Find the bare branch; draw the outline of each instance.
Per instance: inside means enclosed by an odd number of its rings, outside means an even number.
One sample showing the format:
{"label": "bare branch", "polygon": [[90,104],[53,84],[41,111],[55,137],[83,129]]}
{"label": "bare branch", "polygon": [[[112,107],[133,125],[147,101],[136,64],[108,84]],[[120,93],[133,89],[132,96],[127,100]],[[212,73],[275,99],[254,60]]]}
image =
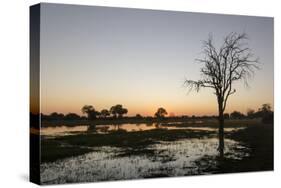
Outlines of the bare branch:
{"label": "bare branch", "polygon": [[223,109],[219,109],[224,111],[226,107],[227,102],[230,95],[234,94],[237,91],[232,89],[232,87],[234,82],[242,80],[248,86],[248,79],[252,77],[257,69],[259,69],[259,60],[255,58],[249,47],[247,42],[248,36],[244,33],[240,34],[233,32],[224,38],[221,47],[217,49],[213,42],[213,37],[210,35],[206,41],[203,41],[203,58],[196,59],[196,61],[203,64],[203,66],[200,71],[201,73],[201,79],[197,81],[191,80],[185,80],[184,85],[191,90],[194,90],[198,92],[202,88],[210,88],[214,89],[218,99],[218,102],[223,104],[219,105]]}
{"label": "bare branch", "polygon": [[200,92],[198,91],[202,88],[211,88],[215,89],[215,87],[211,85],[212,83],[207,81],[203,81],[201,80],[197,81],[189,80],[185,80],[184,83],[185,86],[190,89],[190,91],[194,90],[198,92]]}

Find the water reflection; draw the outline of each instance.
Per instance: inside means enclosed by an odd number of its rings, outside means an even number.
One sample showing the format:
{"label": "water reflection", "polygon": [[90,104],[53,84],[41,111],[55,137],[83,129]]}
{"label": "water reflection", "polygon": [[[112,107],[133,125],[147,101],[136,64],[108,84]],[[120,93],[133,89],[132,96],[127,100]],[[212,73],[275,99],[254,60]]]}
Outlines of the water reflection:
{"label": "water reflection", "polygon": [[[88,125],[66,126],[62,125],[62,126],[49,127],[45,127],[41,128],[41,135],[46,136],[52,136],[52,137],[69,135],[85,133],[94,133],[105,134],[114,131],[123,131],[130,132],[139,131],[143,131],[155,129],[165,129],[170,130],[181,129],[185,130],[202,131],[212,131],[217,132],[218,130],[217,128],[205,127],[190,126],[186,127],[187,126],[182,126],[182,127],[175,124],[175,126],[169,125],[170,126],[161,125],[161,123],[152,123],[148,124],[142,123],[138,123],[140,124],[127,124],[105,125],[93,125],[95,124]],[[244,128],[239,127],[241,128],[236,127],[238,128],[225,128],[225,132],[229,132],[239,130]]]}
{"label": "water reflection", "polygon": [[[52,163],[45,163],[41,164],[41,177],[43,184],[78,182],[84,182],[110,180],[132,179],[149,177],[178,176],[201,174],[205,174],[204,169],[209,167],[211,165],[217,165],[216,161],[200,166],[195,162],[201,159],[200,158],[208,156],[211,157],[217,155],[217,151],[218,143],[217,139],[211,138],[207,138],[203,139],[186,139],[170,142],[162,142],[152,145],[147,148],[153,151],[154,155],[145,154],[141,155],[127,156],[118,155],[125,149],[113,147],[100,147],[98,151],[79,156],[57,161]],[[247,154],[247,148],[232,140],[226,139],[225,141],[226,147],[225,151],[227,157],[238,160]],[[233,152],[235,148],[244,148],[243,153],[242,150]],[[207,173],[213,173],[211,170]]]}
{"label": "water reflection", "polygon": [[159,128],[159,125],[156,123],[150,124],[146,124],[143,123],[139,124],[125,124],[113,125],[109,125],[108,131],[113,131],[124,130],[128,132],[141,131],[150,130],[154,129]]}
{"label": "water reflection", "polygon": [[65,126],[47,127],[42,127],[40,130],[40,134],[44,136],[58,136],[71,135],[76,133],[86,132],[88,130],[89,126],[85,125],[80,125],[76,126]]}

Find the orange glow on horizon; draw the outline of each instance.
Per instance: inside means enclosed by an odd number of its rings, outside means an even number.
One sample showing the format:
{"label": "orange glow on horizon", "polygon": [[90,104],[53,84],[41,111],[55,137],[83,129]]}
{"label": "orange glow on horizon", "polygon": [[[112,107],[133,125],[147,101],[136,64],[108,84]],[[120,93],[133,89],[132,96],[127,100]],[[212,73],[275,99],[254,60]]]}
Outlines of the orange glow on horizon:
{"label": "orange glow on horizon", "polygon": [[[139,114],[143,116],[153,116],[159,107],[165,108],[168,114],[173,113],[177,116],[184,115],[217,115],[217,102],[213,90],[209,88],[203,88],[198,92],[189,92],[183,86],[185,79],[198,80],[202,78],[200,71],[203,65],[194,61],[204,57],[202,53],[202,41],[208,39],[208,34],[213,33],[215,46],[220,47],[225,36],[231,32],[246,32],[250,39],[249,46],[255,57],[259,58],[261,62],[259,70],[255,70],[255,75],[248,80],[249,88],[244,87],[243,80],[237,81],[231,87],[238,92],[230,96],[225,112],[229,113],[235,110],[245,113],[250,108],[256,110],[264,103],[270,103],[273,108],[274,96],[274,30],[273,18],[230,16],[210,14],[178,13],[167,17],[165,12],[160,11],[156,14],[149,14],[140,11],[136,14],[129,11],[125,14],[113,10],[105,14],[100,11],[89,11],[73,8],[76,13],[53,7],[55,11],[45,11],[43,15],[40,36],[40,61],[34,64],[40,63],[40,77],[34,79],[38,86],[35,91],[40,90],[40,108],[42,113],[47,114],[54,112],[66,114],[71,112],[82,115],[81,108],[85,105],[92,105],[96,110],[109,109],[114,105],[119,104],[128,109],[127,117]],[[60,19],[55,19],[58,15]],[[110,33],[114,30],[114,34]]]}
{"label": "orange glow on horizon", "polygon": [[[115,104],[122,104],[124,108],[128,108],[128,114],[125,116],[134,116],[139,113],[142,116],[153,116],[159,107],[163,107],[167,110],[168,114],[172,113],[176,116],[188,115],[189,116],[195,115],[196,116],[213,115],[217,115],[217,104],[213,101],[208,104],[188,104],[190,105],[184,104],[178,105],[176,104],[166,103],[166,105],[152,104],[148,104],[147,106],[144,104],[139,105],[135,104],[117,103]],[[78,104],[74,103],[68,103],[65,105],[59,102],[58,103],[52,104],[43,103],[42,114],[49,114],[53,112],[63,113],[64,114],[71,113],[75,113],[81,116],[86,114],[82,114],[81,109],[84,105],[93,105],[96,110],[100,111],[103,109],[110,109],[111,105],[102,106],[98,106],[93,103],[82,103]],[[247,110],[250,109],[258,110],[261,105],[266,102],[254,104],[247,105],[242,103],[236,105],[235,102],[230,102],[227,107],[225,113],[230,113],[236,110],[246,114]]]}

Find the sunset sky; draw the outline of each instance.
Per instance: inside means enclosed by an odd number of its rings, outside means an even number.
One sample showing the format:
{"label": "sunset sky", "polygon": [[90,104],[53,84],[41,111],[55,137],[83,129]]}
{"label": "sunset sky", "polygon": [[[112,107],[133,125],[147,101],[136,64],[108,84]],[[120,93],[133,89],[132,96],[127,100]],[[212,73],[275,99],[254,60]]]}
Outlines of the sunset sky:
{"label": "sunset sky", "polygon": [[194,59],[202,57],[202,41],[208,38],[209,33],[213,34],[216,44],[220,44],[223,37],[231,32],[246,32],[250,38],[249,45],[253,52],[261,60],[260,69],[249,82],[250,87],[246,87],[242,83],[236,83],[234,87],[237,91],[230,99],[226,111],[229,112],[237,110],[245,113],[248,108],[257,109],[262,103],[273,103],[273,19],[264,17],[236,16],[165,11],[159,11],[132,9],[46,4],[42,4],[41,15],[40,61],[41,65],[41,113],[48,114],[54,111],[64,113],[73,112],[81,115],[81,107],[86,104],[92,104],[96,110],[109,109],[112,105],[121,104],[127,108],[129,116],[139,113],[143,115],[153,115],[158,107],[163,107],[169,112],[178,115],[212,115],[217,113],[216,98],[211,89],[203,89],[199,93],[193,92],[187,94],[188,90],[183,87],[184,78],[199,80],[201,64],[195,63]]}

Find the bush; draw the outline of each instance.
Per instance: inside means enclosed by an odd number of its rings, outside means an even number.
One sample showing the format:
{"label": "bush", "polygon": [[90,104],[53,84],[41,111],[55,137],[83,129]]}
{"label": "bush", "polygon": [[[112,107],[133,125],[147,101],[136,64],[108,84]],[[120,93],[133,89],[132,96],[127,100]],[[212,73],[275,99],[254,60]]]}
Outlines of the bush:
{"label": "bush", "polygon": [[269,124],[273,124],[274,119],[274,115],[273,112],[271,113],[269,113],[263,116],[262,121],[264,123]]}

